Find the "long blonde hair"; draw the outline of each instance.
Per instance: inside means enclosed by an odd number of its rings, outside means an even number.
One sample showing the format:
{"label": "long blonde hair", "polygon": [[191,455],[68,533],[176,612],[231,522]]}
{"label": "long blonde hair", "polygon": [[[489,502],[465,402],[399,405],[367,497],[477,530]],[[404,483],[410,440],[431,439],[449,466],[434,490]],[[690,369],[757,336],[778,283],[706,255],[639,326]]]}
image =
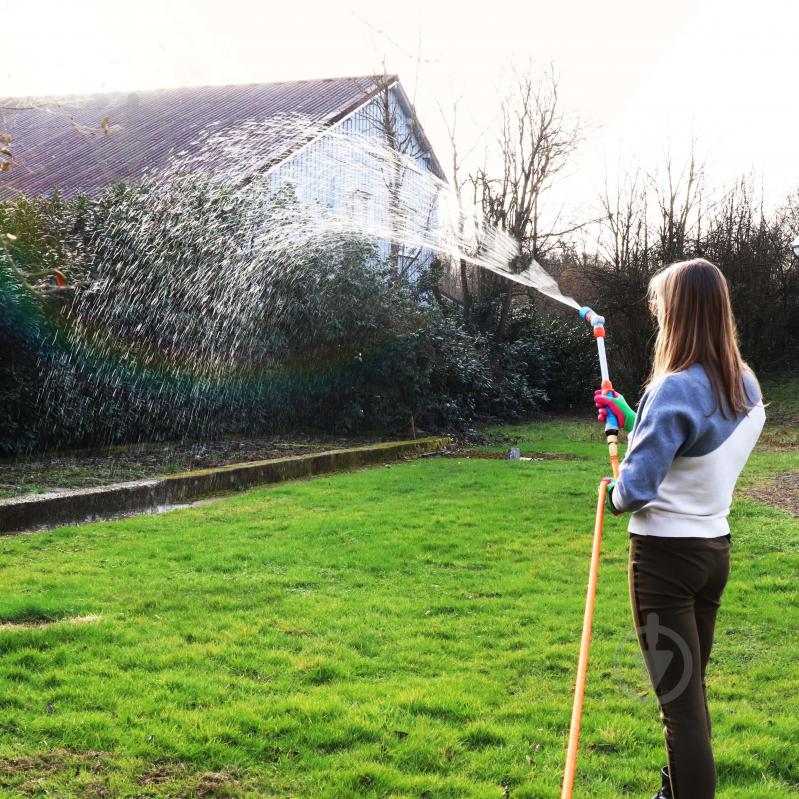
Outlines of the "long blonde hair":
{"label": "long blonde hair", "polygon": [[696,363],[702,364],[711,382],[718,406],[725,418],[730,411],[734,417],[751,406],[744,383],[744,373],[749,370],[740,353],[737,332],[731,306],[728,284],[723,274],[715,265],[704,259],[699,258],[673,264],[657,273],[651,280],[649,286],[649,306],[657,316],[659,325],[649,386],[666,374],[682,371]]}

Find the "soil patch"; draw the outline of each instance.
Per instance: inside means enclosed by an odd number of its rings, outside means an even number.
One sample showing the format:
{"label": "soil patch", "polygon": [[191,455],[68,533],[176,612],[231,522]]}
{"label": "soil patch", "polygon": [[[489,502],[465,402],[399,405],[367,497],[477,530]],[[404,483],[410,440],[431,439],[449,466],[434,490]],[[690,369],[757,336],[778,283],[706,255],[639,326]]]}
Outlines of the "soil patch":
{"label": "soil patch", "polygon": [[154,762],[150,768],[137,778],[137,785],[144,787],[162,786],[178,781],[181,785],[194,784],[191,796],[220,799],[237,796],[242,785],[240,781],[241,773],[236,769],[226,769],[192,774],[192,766],[188,763],[162,759]]}
{"label": "soil patch", "polygon": [[43,791],[43,781],[59,773],[69,772],[73,776],[81,772],[99,775],[103,773],[106,767],[104,761],[110,754],[102,751],[73,752],[66,749],[57,748],[37,755],[11,757],[0,760],[0,787],[14,787],[21,793],[34,793],[38,795],[53,795]]}
{"label": "soil patch", "polygon": [[779,450],[799,450],[799,417],[784,418],[776,421],[769,418],[758,443],[759,448]]}
{"label": "soil patch", "polygon": [[21,621],[6,621],[0,622],[0,631],[9,631],[41,628],[48,627],[59,623],[82,624],[86,624],[98,622],[102,620],[102,616],[93,614],[75,617],[34,618]]}
{"label": "soil patch", "polygon": [[148,786],[159,785],[171,782],[177,779],[184,777],[189,768],[189,764],[164,760],[158,760],[145,772],[137,779],[137,784],[141,786]]}
{"label": "soil patch", "polygon": [[799,473],[784,473],[771,478],[768,482],[746,489],[744,495],[786,511],[799,518]]}
{"label": "soil patch", "polygon": [[238,795],[241,784],[238,779],[239,775],[239,771],[226,769],[218,772],[206,772],[201,775],[197,783],[195,791],[197,797],[214,797],[214,799],[221,799],[224,797],[234,797]]}

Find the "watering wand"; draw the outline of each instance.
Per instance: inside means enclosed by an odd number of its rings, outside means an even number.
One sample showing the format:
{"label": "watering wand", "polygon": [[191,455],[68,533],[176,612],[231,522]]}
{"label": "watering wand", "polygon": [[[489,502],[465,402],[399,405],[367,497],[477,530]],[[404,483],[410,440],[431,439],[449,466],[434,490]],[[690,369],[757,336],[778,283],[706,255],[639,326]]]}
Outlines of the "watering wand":
{"label": "watering wand", "polygon": [[[562,788],[561,799],[572,799],[585,689],[600,556],[606,496],[609,479],[604,477],[599,484],[590,568],[572,712]],[[590,324],[597,344],[601,375],[601,389],[604,395],[610,393],[613,389],[609,376],[605,346],[605,319],[587,306],[579,310],[580,317]],[[614,478],[619,477],[618,435],[624,420],[618,420],[613,412],[608,408],[605,432],[607,437],[610,460]]]}
{"label": "watering wand", "polygon": [[[610,380],[605,345],[605,319],[587,306],[583,306],[579,311],[580,317],[591,325],[597,346],[601,377],[601,389],[603,394],[610,394],[614,391]],[[619,474],[618,445],[618,432],[624,425],[624,419],[617,419],[615,414],[608,407],[605,428],[608,445],[610,461],[614,478],[618,478]]]}

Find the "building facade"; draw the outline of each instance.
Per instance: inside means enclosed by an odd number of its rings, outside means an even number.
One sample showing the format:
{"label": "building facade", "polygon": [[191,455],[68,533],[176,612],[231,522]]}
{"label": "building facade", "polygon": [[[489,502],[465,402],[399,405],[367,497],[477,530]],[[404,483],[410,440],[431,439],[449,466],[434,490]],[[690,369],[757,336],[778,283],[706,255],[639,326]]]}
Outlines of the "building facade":
{"label": "building facade", "polygon": [[299,201],[330,215],[332,221],[377,241],[379,253],[399,272],[411,276],[432,259],[437,245],[438,199],[446,187],[443,171],[396,74],[241,86],[190,88],[64,98],[22,98],[0,108],[0,133],[11,139],[12,166],[0,174],[0,201],[21,194],[96,195],[117,182],[131,182],[168,173],[175,163],[202,169],[203,158],[193,158],[214,137],[223,141],[226,131],[261,130],[265,155],[243,168],[266,173],[273,190],[291,183]]}

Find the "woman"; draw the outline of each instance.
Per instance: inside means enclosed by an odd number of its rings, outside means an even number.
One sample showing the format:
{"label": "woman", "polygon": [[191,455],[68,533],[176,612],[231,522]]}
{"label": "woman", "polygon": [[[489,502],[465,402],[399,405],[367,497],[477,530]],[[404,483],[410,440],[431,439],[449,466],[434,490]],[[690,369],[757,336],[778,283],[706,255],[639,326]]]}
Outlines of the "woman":
{"label": "woman", "polygon": [[636,415],[620,395],[594,397],[602,422],[610,411],[630,433],[627,452],[617,481],[609,482],[607,504],[614,514],[630,512],[630,596],[637,633],[664,722],[668,764],[662,771],[662,787],[654,799],[714,799],[716,774],[711,745],[711,727],[706,698],[705,672],[713,640],[716,617],[729,571],[730,534],[727,520],[734,487],[766,419],[757,379],[741,358],[726,280],[718,268],[703,258],[674,264],[657,274],[650,283],[650,306],[659,326],[651,376]]}

